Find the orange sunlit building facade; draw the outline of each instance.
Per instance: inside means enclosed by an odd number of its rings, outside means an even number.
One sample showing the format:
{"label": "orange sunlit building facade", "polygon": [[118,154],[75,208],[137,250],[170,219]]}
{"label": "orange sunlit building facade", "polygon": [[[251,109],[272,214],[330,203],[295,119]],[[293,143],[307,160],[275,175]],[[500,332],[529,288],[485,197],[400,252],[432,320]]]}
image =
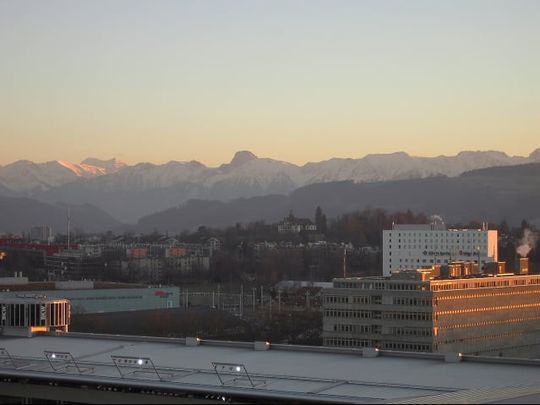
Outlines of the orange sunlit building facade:
{"label": "orange sunlit building facade", "polygon": [[470,273],[452,276],[451,266],[444,266],[442,275],[438,269],[399,272],[387,277],[347,278],[334,280],[334,288],[324,290],[323,307],[323,342],[328,346],[363,347],[377,347],[381,349],[432,352],[455,352],[482,355],[533,357],[540,355],[540,275],[500,273],[488,274],[479,274],[473,263],[460,263],[461,271],[466,271],[467,265]]}

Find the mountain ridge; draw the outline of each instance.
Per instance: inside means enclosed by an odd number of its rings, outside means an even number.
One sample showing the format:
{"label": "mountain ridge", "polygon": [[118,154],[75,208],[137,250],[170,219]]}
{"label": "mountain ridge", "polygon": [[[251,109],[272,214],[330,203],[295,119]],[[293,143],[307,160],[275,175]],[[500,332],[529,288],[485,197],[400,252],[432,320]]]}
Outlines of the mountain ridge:
{"label": "mountain ridge", "polygon": [[103,160],[92,158],[85,159],[80,165],[71,166],[65,161],[54,161],[38,164],[28,161],[19,161],[0,168],[0,195],[28,197],[49,203],[63,202],[71,204],[91,203],[123,222],[135,222],[142,216],[181,204],[190,199],[222,200],[226,201],[237,198],[279,194],[286,195],[301,187],[312,184],[350,180],[356,183],[368,183],[433,177],[442,175],[455,178],[465,172],[477,169],[540,162],[540,149],[536,149],[528,157],[510,156],[503,152],[493,151],[463,151],[453,156],[417,157],[401,152],[386,154],[369,154],[360,159],[348,158],[336,158],[300,166],[288,162],[267,158],[261,158],[248,151],[238,151],[230,162],[216,167],[208,167],[197,161],[170,161],[164,164],[142,163],[127,165],[115,159]]}
{"label": "mountain ridge", "polygon": [[329,218],[367,208],[380,208],[390,211],[410,210],[417,212],[442,215],[448,222],[466,223],[472,220],[498,222],[505,219],[510,223],[518,224],[523,218],[532,223],[540,224],[540,214],[537,209],[540,204],[540,163],[481,169],[465,173],[457,177],[439,176],[421,179],[399,180],[374,183],[356,183],[350,180],[344,181],[311,184],[300,188],[288,195],[271,195],[225,201],[190,200],[181,205],[143,217],[138,221],[136,229],[143,232],[157,229],[161,231],[178,232],[189,229],[194,230],[199,226],[220,227],[263,220],[269,222],[275,222],[285,217],[292,209],[297,216],[313,217],[316,207],[320,206]]}

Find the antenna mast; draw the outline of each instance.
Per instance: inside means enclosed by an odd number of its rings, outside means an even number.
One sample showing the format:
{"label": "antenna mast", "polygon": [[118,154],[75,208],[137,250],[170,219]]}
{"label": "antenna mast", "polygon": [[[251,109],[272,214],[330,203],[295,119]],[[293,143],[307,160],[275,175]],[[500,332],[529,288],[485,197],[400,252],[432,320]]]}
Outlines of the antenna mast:
{"label": "antenna mast", "polygon": [[347,254],[346,247],[344,247],[343,256],[343,277],[345,278],[347,277],[346,270],[346,256]]}
{"label": "antenna mast", "polygon": [[70,225],[71,217],[70,212],[70,208],[68,205],[67,218],[67,249],[69,252],[70,248]]}

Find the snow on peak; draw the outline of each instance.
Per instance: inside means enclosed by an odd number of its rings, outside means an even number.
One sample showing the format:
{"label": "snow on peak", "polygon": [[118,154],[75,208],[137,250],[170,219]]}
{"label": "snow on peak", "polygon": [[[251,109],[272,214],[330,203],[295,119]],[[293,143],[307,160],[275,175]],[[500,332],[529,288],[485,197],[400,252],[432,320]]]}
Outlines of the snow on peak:
{"label": "snow on peak", "polygon": [[110,160],[105,160],[94,158],[87,158],[81,162],[81,166],[86,167],[93,167],[103,169],[103,173],[101,174],[106,174],[113,173],[121,169],[127,165],[127,164],[115,158],[109,159]]}

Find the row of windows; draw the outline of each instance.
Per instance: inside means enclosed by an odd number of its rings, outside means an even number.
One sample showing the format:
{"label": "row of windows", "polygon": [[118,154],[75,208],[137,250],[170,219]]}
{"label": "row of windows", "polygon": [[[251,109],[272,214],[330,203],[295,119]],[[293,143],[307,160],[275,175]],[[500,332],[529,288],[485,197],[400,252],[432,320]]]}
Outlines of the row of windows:
{"label": "row of windows", "polygon": [[533,317],[528,317],[512,318],[500,320],[494,320],[475,322],[470,323],[456,324],[452,323],[451,325],[439,326],[437,329],[441,330],[480,327],[508,324],[525,322],[534,321],[540,320],[540,316],[535,316]]}
{"label": "row of windows", "polygon": [[334,304],[369,304],[371,299],[371,303],[376,304],[380,304],[381,296],[376,296],[372,297],[368,296],[326,296],[324,302]]}
{"label": "row of windows", "polygon": [[335,288],[348,288],[352,289],[375,290],[386,290],[407,291],[422,290],[426,290],[427,286],[427,283],[406,283],[384,282],[362,282],[340,281],[334,282]]}
{"label": "row of windows", "polygon": [[[435,260],[433,259],[422,259],[422,263],[426,263],[430,262],[431,263],[435,263]],[[409,262],[409,259],[401,259],[400,257],[399,261],[402,262]],[[436,262],[437,263],[442,263],[441,259],[437,259]],[[446,259],[442,262],[447,263],[448,263],[450,259]],[[416,259],[416,264],[417,263],[420,263],[420,259]],[[414,258],[410,260],[411,263],[415,262]],[[390,260],[391,262],[391,259]]]}
{"label": "row of windows", "polygon": [[371,345],[369,340],[357,339],[352,338],[330,337],[331,338],[325,338],[324,346],[350,347],[370,347]]}
{"label": "row of windows", "polygon": [[430,287],[432,291],[439,291],[459,289],[486,288],[533,285],[540,285],[540,277],[518,277],[512,279],[504,278],[493,279],[478,281],[443,282],[431,282]]}
{"label": "row of windows", "polygon": [[[487,236],[485,233],[479,233],[486,231],[469,230],[465,230],[460,232],[455,232],[451,231],[432,233],[434,232],[424,233],[424,238],[439,239],[437,238],[446,239],[459,239],[461,234],[462,238],[475,239],[481,239],[485,240]],[[404,238],[411,239],[421,238],[423,232],[409,231],[398,232],[398,237],[404,236]],[[392,238],[392,233],[388,233],[389,238]]]}
{"label": "row of windows", "polygon": [[386,342],[382,345],[384,349],[393,350],[405,350],[409,351],[428,352],[432,352],[432,346],[428,344],[407,343],[399,342]]}
{"label": "row of windows", "polygon": [[330,309],[323,312],[326,317],[341,318],[346,318],[367,319],[372,319],[372,311],[352,310],[334,310]]}
{"label": "row of windows", "polygon": [[472,308],[453,310],[441,311],[437,311],[435,315],[450,315],[457,314],[472,313],[488,311],[497,311],[519,309],[540,307],[540,303],[531,303],[529,304],[519,304],[498,306],[494,306],[478,308]]}
{"label": "row of windows", "polygon": [[432,304],[432,300],[430,299],[419,298],[401,297],[393,297],[393,304],[396,305],[422,306],[431,306]]}
{"label": "row of windows", "polygon": [[[431,298],[397,297],[393,297],[393,304],[396,305],[423,306],[431,306],[432,302]],[[366,305],[370,304],[374,305],[378,305],[382,304],[382,296],[354,296],[352,302],[354,304],[361,304]],[[343,296],[325,296],[325,303],[330,304],[351,304],[351,297]]]}
{"label": "row of windows", "polygon": [[333,324],[333,332],[354,333],[358,334],[375,333],[380,333],[380,325],[367,325],[345,324]]}
{"label": "row of windows", "polygon": [[325,299],[325,303],[349,303],[349,297],[347,296],[326,296]]}
{"label": "row of windows", "polygon": [[[368,325],[346,324],[333,324],[333,332],[344,333],[367,334],[382,334],[382,325]],[[394,327],[390,329],[392,335],[401,336],[429,337],[433,335],[433,331],[432,328],[421,328],[399,327]]]}
{"label": "row of windows", "polygon": [[397,312],[391,311],[393,312],[383,312],[383,319],[392,320],[407,320],[428,321],[432,320],[432,312]]}
{"label": "row of windows", "polygon": [[375,311],[353,310],[346,310],[344,309],[340,310],[328,309],[324,311],[324,317],[335,318],[343,318],[366,319],[380,319],[403,320],[411,320],[428,321],[432,320],[432,312],[403,312],[393,311],[387,312]]}
{"label": "row of windows", "polygon": [[530,295],[536,295],[540,293],[539,288],[530,289],[523,291],[500,292],[498,291],[494,292],[490,291],[486,291],[479,293],[474,294],[454,295],[450,295],[440,296],[434,299],[434,304],[437,304],[438,301],[457,300],[467,299],[488,298],[496,296],[507,296]]}
{"label": "row of windows", "polygon": [[433,331],[432,328],[409,328],[397,327],[393,327],[391,330],[393,335],[402,336],[415,336],[428,337],[433,335]]}

